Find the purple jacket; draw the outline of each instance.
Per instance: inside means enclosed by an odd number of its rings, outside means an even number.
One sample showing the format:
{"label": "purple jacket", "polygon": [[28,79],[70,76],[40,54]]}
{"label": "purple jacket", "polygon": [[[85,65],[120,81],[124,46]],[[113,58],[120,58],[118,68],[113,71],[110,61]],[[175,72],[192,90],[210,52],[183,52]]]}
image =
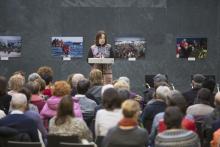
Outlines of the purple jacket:
{"label": "purple jacket", "polygon": [[[58,107],[60,100],[61,102],[61,97],[53,96],[48,99],[40,113],[41,117],[44,119],[49,119],[56,115],[56,114]],[[79,118],[83,118],[82,115],[81,108],[80,110],[80,105],[76,99],[72,98],[73,100],[74,105],[73,109],[74,111],[75,117]]]}

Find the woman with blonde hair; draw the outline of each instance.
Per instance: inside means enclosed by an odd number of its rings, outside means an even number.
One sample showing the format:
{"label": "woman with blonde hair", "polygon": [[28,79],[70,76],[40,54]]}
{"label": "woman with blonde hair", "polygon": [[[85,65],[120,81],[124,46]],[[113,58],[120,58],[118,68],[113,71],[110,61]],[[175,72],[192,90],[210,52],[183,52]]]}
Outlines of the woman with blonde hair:
{"label": "woman with blonde hair", "polygon": [[130,145],[138,147],[144,147],[147,145],[148,141],[148,134],[146,130],[138,126],[138,120],[140,113],[140,109],[141,111],[139,104],[135,100],[131,100],[131,99],[123,102],[122,107],[122,111],[123,117],[118,124],[118,125],[109,130],[103,142],[103,147],[125,146],[130,146]]}
{"label": "woman with blonde hair", "polygon": [[18,74],[14,74],[16,75],[11,76],[8,82],[8,86],[10,91],[7,93],[12,96],[13,94],[18,93],[19,89],[20,91],[21,89],[24,85],[25,83],[25,79],[22,75]]}
{"label": "woman with blonde hair", "polygon": [[92,99],[98,104],[102,103],[101,102],[101,92],[103,85],[103,77],[102,72],[98,69],[93,69],[90,73],[89,78],[91,86],[89,90],[88,89],[86,96],[87,94],[87,97]]}

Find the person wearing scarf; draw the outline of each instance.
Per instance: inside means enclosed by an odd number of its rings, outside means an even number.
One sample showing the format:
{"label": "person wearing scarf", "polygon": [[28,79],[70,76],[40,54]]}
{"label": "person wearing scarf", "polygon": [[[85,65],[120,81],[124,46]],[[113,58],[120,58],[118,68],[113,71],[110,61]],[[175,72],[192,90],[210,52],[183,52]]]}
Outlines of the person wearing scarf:
{"label": "person wearing scarf", "polygon": [[113,147],[128,146],[133,145],[131,146],[144,147],[148,144],[148,132],[144,129],[139,127],[138,124],[138,120],[140,112],[140,108],[139,103],[134,100],[133,100],[130,99],[123,102],[122,107],[123,118],[119,121],[118,125],[109,130],[106,136],[103,141],[103,147]]}

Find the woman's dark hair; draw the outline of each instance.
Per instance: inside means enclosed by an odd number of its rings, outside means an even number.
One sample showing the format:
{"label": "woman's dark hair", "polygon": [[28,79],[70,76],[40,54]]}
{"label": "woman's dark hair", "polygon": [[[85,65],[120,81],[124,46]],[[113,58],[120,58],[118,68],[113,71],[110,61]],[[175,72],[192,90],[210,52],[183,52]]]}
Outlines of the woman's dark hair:
{"label": "woman's dark hair", "polygon": [[179,107],[183,114],[187,113],[186,112],[187,105],[186,101],[184,97],[179,91],[175,90],[170,92],[172,93],[171,94],[168,98],[168,106],[175,106]]}
{"label": "woman's dark hair", "polygon": [[197,96],[198,103],[200,103],[210,105],[211,97],[212,95],[210,90],[206,88],[202,88],[198,91]]}
{"label": "woman's dark hair", "polygon": [[85,94],[88,90],[90,86],[90,81],[86,79],[78,81],[77,86],[77,93],[80,94]]}
{"label": "woman's dark hair", "polygon": [[96,46],[100,46],[99,41],[99,40],[101,37],[103,33],[105,37],[105,43],[103,45],[104,47],[107,43],[107,36],[105,32],[103,31],[98,31],[96,35],[96,39],[95,42]]}
{"label": "woman's dark hair", "polygon": [[27,103],[26,110],[29,110],[29,105],[31,98],[32,94],[30,89],[26,87],[22,87],[18,92],[24,94],[25,95],[27,99]]}
{"label": "woman's dark hair", "polygon": [[70,116],[74,117],[73,108],[73,104],[74,106],[72,98],[70,95],[67,95],[63,97],[60,102],[58,108],[57,112],[57,116],[55,120],[55,125],[61,125],[65,123],[68,116]]}
{"label": "woman's dark hair", "polygon": [[104,91],[103,96],[103,100],[102,98],[104,108],[111,111],[112,110],[114,110],[116,108],[120,108],[121,104],[121,100],[119,99],[117,90],[113,88],[108,88],[108,89]]}
{"label": "woman's dark hair", "polygon": [[121,101],[122,104],[125,100],[129,99],[130,95],[130,92],[126,89],[119,89],[117,90],[118,92],[118,96]]}
{"label": "woman's dark hair", "polygon": [[171,128],[175,129],[174,128],[178,129],[181,128],[181,124],[183,117],[183,115],[180,109],[178,108],[180,107],[174,106],[169,106],[171,107],[167,107],[165,111],[164,117],[164,121],[167,127],[167,129],[173,129]]}
{"label": "woman's dark hair", "polygon": [[209,89],[211,92],[212,94],[214,91],[216,83],[215,80],[211,79],[207,79],[202,83],[202,87],[205,88]]}
{"label": "woman's dark hair", "polygon": [[0,77],[0,95],[2,95],[6,94],[7,90],[7,81],[5,77],[1,76]]}

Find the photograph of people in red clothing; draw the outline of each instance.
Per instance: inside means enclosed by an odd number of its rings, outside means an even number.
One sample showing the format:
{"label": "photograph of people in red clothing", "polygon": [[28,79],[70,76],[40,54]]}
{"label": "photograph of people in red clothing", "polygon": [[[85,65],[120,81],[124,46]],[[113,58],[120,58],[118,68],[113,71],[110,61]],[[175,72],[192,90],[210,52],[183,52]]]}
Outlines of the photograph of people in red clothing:
{"label": "photograph of people in red clothing", "polygon": [[176,57],[179,58],[188,58],[203,59],[207,57],[207,38],[177,38],[176,41]]}
{"label": "photograph of people in red clothing", "polygon": [[22,48],[21,36],[0,36],[0,57],[20,57],[21,55],[21,46]]}
{"label": "photograph of people in red clothing", "polygon": [[82,57],[83,55],[83,37],[52,37],[51,43],[52,49],[52,55],[56,57]]}
{"label": "photograph of people in red clothing", "polygon": [[146,42],[144,38],[136,37],[120,37],[115,39],[115,48],[114,52],[115,54],[115,58],[123,58],[127,59],[128,58],[135,58],[140,59],[138,58],[143,58],[145,57],[145,53],[146,47],[145,48]]}

